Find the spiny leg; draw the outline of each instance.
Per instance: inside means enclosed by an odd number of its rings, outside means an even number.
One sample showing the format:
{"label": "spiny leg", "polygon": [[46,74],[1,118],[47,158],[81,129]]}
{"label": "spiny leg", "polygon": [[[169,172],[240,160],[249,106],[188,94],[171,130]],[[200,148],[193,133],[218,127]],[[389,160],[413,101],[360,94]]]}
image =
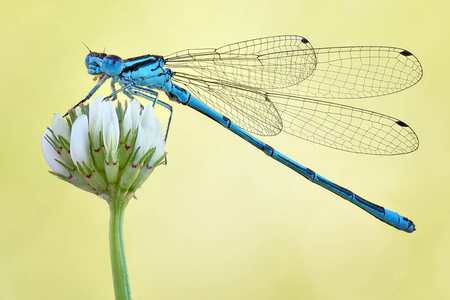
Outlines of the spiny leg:
{"label": "spiny leg", "polygon": [[166,132],[165,136],[165,140],[167,143],[167,139],[169,130],[170,127],[173,114],[173,110],[172,106],[162,101],[158,100],[157,99],[157,103],[160,105],[161,105],[170,111],[170,113],[169,120],[168,120]]}
{"label": "spiny leg", "polygon": [[127,96],[130,100],[134,100],[133,96],[130,94],[131,93],[127,91],[129,90],[125,90],[121,92],[123,93],[123,94]]}
{"label": "spiny leg", "polygon": [[[158,95],[158,93],[149,89],[134,86],[133,88],[139,90],[147,92],[153,95],[155,95],[155,99],[146,94],[136,91],[132,91],[130,87],[130,92],[134,95],[142,97],[147,100],[152,101],[153,101],[153,107],[155,107],[156,103],[164,107],[170,111],[170,113],[164,140],[167,144],[167,140],[171,122],[173,113],[173,109],[172,106],[162,101],[158,100],[157,101]],[[166,154],[164,164],[167,165],[167,156]]]}
{"label": "spiny leg", "polygon": [[110,84],[112,92],[112,95],[114,95],[112,101],[113,99],[113,101],[117,99],[115,84],[118,81],[116,81],[113,79],[112,79]]}
{"label": "spiny leg", "polygon": [[[153,106],[154,108],[156,104],[158,104],[164,107],[170,111],[170,114],[169,119],[167,123],[167,127],[165,135],[165,141],[167,141],[168,134],[173,114],[173,110],[172,106],[162,101],[157,99],[158,97],[158,93],[149,89],[144,88],[135,86],[134,88],[133,86],[134,91],[131,91],[134,95],[139,96],[147,100],[152,101],[153,101]],[[157,94],[156,95],[155,99],[146,94],[140,92],[135,90],[139,90],[145,92],[151,93],[153,95]]]}
{"label": "spiny leg", "polygon": [[[116,95],[120,92],[121,92],[129,88],[134,84],[132,83],[130,83],[122,87],[118,90],[113,89],[113,93],[112,93],[108,96],[103,99],[103,101],[110,101],[110,100],[114,101],[117,97]],[[112,98],[114,99],[109,99]]]}
{"label": "spiny leg", "polygon": [[[173,113],[173,109],[172,106],[162,101],[158,100],[158,93],[150,89],[142,87],[143,86],[134,86],[128,90],[130,90],[130,91],[136,95],[139,95],[151,101],[153,101],[153,107],[155,107],[156,103],[164,107],[170,111],[170,115],[169,118],[165,137],[165,141],[167,141],[167,138],[172,118]],[[145,97],[145,94],[135,91],[132,89],[141,91],[145,93],[149,93],[155,97],[154,100],[150,97]]]}
{"label": "spiny leg", "polygon": [[[131,84],[129,84],[118,90],[113,92],[112,94],[105,98],[106,100],[114,96],[118,93],[121,92],[127,96],[130,100],[134,100],[133,95],[139,96],[149,101],[153,102],[153,107],[158,104],[164,107],[170,111],[170,114],[165,135],[165,141],[167,141],[168,134],[173,114],[173,110],[172,106],[162,101],[158,100],[158,93],[150,89],[145,88],[138,86],[134,86]],[[139,91],[145,92],[143,93],[137,91]],[[150,96],[144,93],[150,94]]]}
{"label": "spiny leg", "polygon": [[75,106],[68,110],[68,112],[62,117],[66,117],[70,111],[74,109],[85,102],[86,101],[91,98],[91,97],[100,87],[110,76],[106,75],[102,75],[104,76],[99,76],[98,82],[97,83],[94,87],[88,94],[85,98],[76,104]]}
{"label": "spiny leg", "polygon": [[[122,90],[122,93],[130,99],[130,101],[135,100],[135,99],[132,94],[133,93],[134,95],[134,92],[130,89],[132,88],[129,88],[125,90]],[[143,109],[144,108],[142,104],[140,104],[141,109]]]}
{"label": "spiny leg", "polygon": [[[155,107],[156,102],[158,98],[158,93],[152,90],[139,87],[138,85],[133,85],[122,92],[132,100],[134,99],[133,96],[134,95],[138,95],[144,98],[149,101],[153,102],[153,107]],[[133,89],[142,90],[152,95],[155,98],[153,98],[150,96],[134,91]],[[141,108],[143,109],[144,107],[141,103]]]}
{"label": "spiny leg", "polygon": [[[135,85],[128,89],[127,90],[128,92],[133,95],[140,95],[142,98],[143,96],[142,95],[145,95],[145,97],[144,98],[149,101],[153,102],[153,106],[154,108],[157,101],[158,103],[158,97],[160,95],[156,92],[150,89],[141,87],[142,86],[140,86]],[[142,93],[140,93],[134,90],[138,90],[144,92]],[[148,93],[146,94],[142,94],[145,93]],[[151,95],[146,95],[148,94],[150,94]]]}

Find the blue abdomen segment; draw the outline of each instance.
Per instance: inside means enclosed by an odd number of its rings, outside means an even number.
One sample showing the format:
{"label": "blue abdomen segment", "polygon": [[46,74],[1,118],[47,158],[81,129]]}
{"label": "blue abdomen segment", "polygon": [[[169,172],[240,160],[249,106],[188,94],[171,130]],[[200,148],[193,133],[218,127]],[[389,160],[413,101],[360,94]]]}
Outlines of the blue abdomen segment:
{"label": "blue abdomen segment", "polygon": [[[318,174],[308,169],[311,177],[311,181],[327,189],[356,205],[375,217],[388,224],[400,230],[408,232],[413,232],[415,229],[413,222],[395,212],[386,209],[380,206],[370,202],[357,195],[351,191],[336,184],[332,182]],[[298,173],[302,172],[297,171]]]}
{"label": "blue abdomen segment", "polygon": [[309,180],[336,194],[354,204],[380,220],[400,230],[410,233],[415,230],[415,226],[412,221],[402,216],[397,213],[384,208],[368,201],[357,195],[351,191],[336,184],[323,177],[310,169],[294,161],[250,134],[227,118],[214,110],[193,96],[187,91],[180,87],[174,84],[172,89],[166,92],[171,98],[191,107],[219,123],[233,132],[269,156],[293,170]]}
{"label": "blue abdomen segment", "polygon": [[268,155],[295,171],[309,180],[319,185],[332,192],[349,201],[367,212],[382,221],[396,228],[410,233],[414,231],[415,229],[413,222],[395,212],[386,209],[368,201],[357,195],[351,191],[332,182],[308,168],[305,167],[289,158],[266,144],[261,141],[261,149]]}

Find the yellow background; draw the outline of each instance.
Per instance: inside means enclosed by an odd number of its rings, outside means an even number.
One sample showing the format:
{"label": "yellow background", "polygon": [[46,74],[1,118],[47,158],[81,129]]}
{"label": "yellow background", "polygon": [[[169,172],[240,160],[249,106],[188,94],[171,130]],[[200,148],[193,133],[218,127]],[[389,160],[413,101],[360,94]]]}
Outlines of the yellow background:
{"label": "yellow background", "polygon": [[86,50],[82,42],[97,51],[107,50],[124,58],[150,53],[164,55],[187,48],[213,47],[253,38],[281,34],[303,35],[316,47],[354,45],[378,45],[403,47],[416,55],[424,67],[424,77],[416,86],[400,93],[384,97],[351,101],[346,103],[397,117],[411,126],[420,138],[420,148],[412,154],[392,157],[360,155],[333,150],[284,135],[262,139],[297,161],[374,202],[409,217],[416,223],[418,230],[412,234],[403,233],[384,224],[333,194],[309,182],[203,116],[186,107],[174,104],[174,118],[167,146],[168,165],[158,169],[138,193],[138,200],[131,202],[125,216],[125,242],[133,299],[259,299],[450,299],[449,142],[449,103],[450,5],[448,1],[391,1],[294,0],[260,1],[46,1],[2,1],[0,12],[1,31],[0,176],[0,299],[113,299],[108,242],[108,207],[104,201],[74,188],[49,174],[40,149],[40,137],[55,112],[63,113],[86,95],[94,84],[84,65]]}

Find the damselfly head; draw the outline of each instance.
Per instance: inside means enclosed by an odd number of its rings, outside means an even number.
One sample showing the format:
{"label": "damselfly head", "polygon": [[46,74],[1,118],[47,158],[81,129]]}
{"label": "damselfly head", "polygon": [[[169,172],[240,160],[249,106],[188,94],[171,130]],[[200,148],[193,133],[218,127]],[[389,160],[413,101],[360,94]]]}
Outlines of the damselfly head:
{"label": "damselfly head", "polygon": [[85,64],[88,70],[88,74],[95,75],[102,74],[104,73],[101,67],[103,59],[106,57],[106,54],[104,53],[91,52],[86,56],[85,60]]}
{"label": "damselfly head", "polygon": [[123,60],[119,57],[115,55],[107,55],[103,60],[101,66],[103,71],[107,74],[111,76],[119,75],[122,71],[124,66]]}

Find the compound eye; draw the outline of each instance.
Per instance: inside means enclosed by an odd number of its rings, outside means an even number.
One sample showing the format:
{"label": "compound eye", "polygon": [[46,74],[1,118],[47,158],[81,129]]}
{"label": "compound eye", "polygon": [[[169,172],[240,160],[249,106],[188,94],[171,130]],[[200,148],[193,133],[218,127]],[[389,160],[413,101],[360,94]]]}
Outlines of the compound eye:
{"label": "compound eye", "polygon": [[85,60],[85,64],[88,69],[89,67],[89,65],[91,61],[92,56],[90,52],[86,57]]}
{"label": "compound eye", "polygon": [[102,64],[102,68],[105,73],[109,75],[114,76],[119,74],[122,72],[124,65],[123,61],[120,57],[113,55],[108,55],[103,59]]}

